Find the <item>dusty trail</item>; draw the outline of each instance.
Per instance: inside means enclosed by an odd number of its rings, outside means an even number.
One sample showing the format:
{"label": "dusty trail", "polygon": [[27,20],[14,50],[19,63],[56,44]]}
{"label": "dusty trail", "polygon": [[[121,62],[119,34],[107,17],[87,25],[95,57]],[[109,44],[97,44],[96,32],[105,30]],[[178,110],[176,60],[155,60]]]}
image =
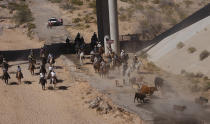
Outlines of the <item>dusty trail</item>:
{"label": "dusty trail", "polygon": [[[60,12],[58,7],[51,3],[46,0],[32,0],[29,2],[29,6],[33,14],[33,16],[35,19],[34,24],[35,22],[36,27],[35,32],[36,32],[38,36],[41,41],[45,41],[48,44],[55,43],[64,42],[67,35],[68,34],[64,26],[51,27],[53,28],[51,29],[46,28],[48,19],[52,17],[61,18],[61,12]],[[64,19],[64,24],[66,23]]]}

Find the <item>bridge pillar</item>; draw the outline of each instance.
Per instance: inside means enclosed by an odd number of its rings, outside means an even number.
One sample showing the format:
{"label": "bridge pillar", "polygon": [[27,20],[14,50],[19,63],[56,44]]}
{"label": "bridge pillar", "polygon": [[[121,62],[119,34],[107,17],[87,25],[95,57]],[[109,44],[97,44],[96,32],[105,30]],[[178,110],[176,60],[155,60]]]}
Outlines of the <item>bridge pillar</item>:
{"label": "bridge pillar", "polygon": [[114,42],[111,46],[114,52],[119,54],[120,50],[119,52],[119,40],[118,42],[119,38],[119,35],[118,22],[117,6],[117,0],[108,0],[109,14],[110,31],[110,39],[113,40],[114,40]]}

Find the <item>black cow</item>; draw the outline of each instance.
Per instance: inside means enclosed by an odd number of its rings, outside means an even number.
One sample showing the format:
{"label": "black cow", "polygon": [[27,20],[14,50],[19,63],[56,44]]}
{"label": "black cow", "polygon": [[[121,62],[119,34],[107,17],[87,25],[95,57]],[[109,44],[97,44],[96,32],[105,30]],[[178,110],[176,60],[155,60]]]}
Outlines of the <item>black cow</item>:
{"label": "black cow", "polygon": [[144,99],[146,96],[146,94],[141,93],[137,93],[136,91],[134,99],[134,104],[135,102],[136,98],[138,102],[144,101],[142,102],[144,103],[145,102]]}

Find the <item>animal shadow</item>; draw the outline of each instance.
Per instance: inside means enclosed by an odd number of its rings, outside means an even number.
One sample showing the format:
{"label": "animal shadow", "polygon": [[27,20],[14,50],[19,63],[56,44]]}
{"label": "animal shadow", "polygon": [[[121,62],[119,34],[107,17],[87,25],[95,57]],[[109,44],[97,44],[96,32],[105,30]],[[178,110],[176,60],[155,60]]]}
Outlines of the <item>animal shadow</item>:
{"label": "animal shadow", "polygon": [[58,79],[57,82],[57,83],[61,83],[65,80]]}
{"label": "animal shadow", "polygon": [[66,86],[59,86],[58,89],[61,90],[68,90],[68,87]]}
{"label": "animal shadow", "polygon": [[18,83],[16,82],[13,82],[9,83],[9,85],[18,85]]}
{"label": "animal shadow", "polygon": [[28,84],[29,85],[33,83],[30,81],[24,81],[24,84]]}
{"label": "animal shadow", "polygon": [[61,66],[54,66],[55,69],[63,69],[63,67]]}
{"label": "animal shadow", "polygon": [[48,90],[54,90],[54,89],[51,85],[50,87],[49,85]]}

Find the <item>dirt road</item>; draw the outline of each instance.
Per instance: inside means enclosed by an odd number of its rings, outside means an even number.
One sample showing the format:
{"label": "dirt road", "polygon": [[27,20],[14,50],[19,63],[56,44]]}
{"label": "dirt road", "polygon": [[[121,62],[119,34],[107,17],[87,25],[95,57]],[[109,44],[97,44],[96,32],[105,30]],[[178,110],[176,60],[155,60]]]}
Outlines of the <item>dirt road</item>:
{"label": "dirt road", "polygon": [[[35,31],[38,35],[39,39],[46,42],[46,44],[56,43],[65,42],[65,39],[68,34],[64,26],[61,26],[53,27],[50,29],[47,28],[47,23],[48,19],[52,17],[61,18],[61,12],[60,12],[58,7],[51,3],[46,0],[30,0],[29,5],[30,8],[33,14],[33,16],[35,19],[34,24],[35,22],[36,27]],[[64,19],[64,24],[66,23]]]}

